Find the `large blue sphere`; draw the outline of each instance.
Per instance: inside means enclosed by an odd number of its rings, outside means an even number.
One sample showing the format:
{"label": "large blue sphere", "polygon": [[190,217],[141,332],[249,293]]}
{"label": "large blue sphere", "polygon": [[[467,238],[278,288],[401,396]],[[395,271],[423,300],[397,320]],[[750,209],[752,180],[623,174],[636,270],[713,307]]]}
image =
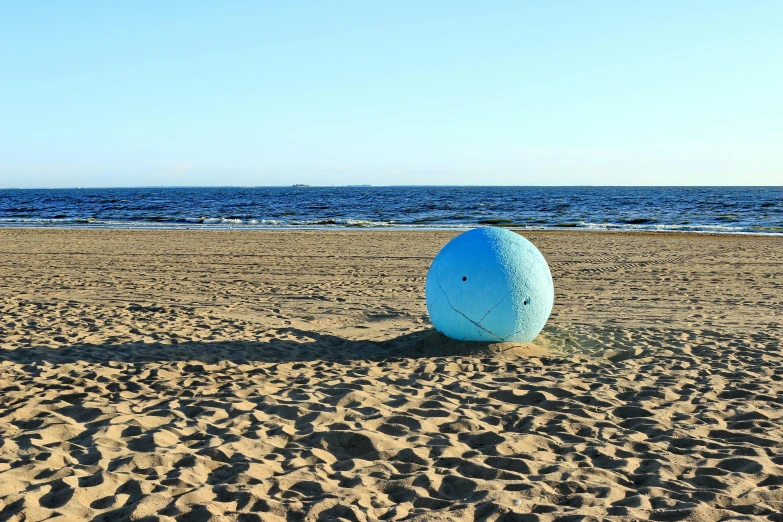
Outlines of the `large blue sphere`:
{"label": "large blue sphere", "polygon": [[455,340],[493,342],[531,342],[542,330],[551,312],[554,299],[553,281],[547,262],[535,246],[518,234],[502,228],[479,228],[460,234],[444,246],[430,266],[426,282],[426,304],[433,325],[441,333]]}

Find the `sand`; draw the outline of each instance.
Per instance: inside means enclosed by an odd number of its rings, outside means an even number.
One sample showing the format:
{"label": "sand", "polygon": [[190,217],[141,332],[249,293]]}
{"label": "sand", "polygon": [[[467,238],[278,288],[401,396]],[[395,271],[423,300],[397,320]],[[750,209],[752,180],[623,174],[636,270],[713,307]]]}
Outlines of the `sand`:
{"label": "sand", "polygon": [[424,281],[429,262],[452,232],[303,232],[39,230],[4,229],[0,231],[0,520],[348,520],[578,521],[583,520],[783,520],[783,329],[783,239],[770,237],[556,232],[525,233],[549,260],[556,287],[555,309],[542,335],[532,345],[474,345],[449,341],[431,331],[424,302]]}

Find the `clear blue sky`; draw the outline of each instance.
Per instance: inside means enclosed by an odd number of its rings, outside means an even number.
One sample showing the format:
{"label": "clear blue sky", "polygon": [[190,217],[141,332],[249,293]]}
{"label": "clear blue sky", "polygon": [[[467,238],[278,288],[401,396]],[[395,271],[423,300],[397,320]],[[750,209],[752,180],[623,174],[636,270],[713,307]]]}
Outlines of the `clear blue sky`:
{"label": "clear blue sky", "polygon": [[592,184],[664,185],[671,184],[783,185],[783,0],[751,0],[435,2],[98,2],[40,2],[0,1],[0,187],[179,185],[399,184],[496,184],[507,185]]}

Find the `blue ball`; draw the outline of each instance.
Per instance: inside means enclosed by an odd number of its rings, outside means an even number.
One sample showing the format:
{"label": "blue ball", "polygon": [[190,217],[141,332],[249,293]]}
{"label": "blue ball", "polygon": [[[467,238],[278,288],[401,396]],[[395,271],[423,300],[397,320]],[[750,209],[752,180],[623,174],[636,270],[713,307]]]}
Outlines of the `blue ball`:
{"label": "blue ball", "polygon": [[520,235],[505,229],[485,227],[468,231],[457,236],[444,246],[432,262],[426,280],[426,304],[432,323],[436,330],[453,339],[465,341],[500,342],[531,342],[542,330],[551,312],[554,299],[554,289],[551,274],[546,260],[536,247]]}

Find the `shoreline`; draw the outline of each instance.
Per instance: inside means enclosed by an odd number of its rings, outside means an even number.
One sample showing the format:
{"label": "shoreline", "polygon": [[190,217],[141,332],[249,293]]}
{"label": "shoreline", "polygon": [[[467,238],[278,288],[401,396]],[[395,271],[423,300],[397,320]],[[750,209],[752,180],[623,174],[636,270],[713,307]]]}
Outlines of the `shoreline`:
{"label": "shoreline", "polygon": [[324,227],[312,226],[264,227],[216,225],[146,226],[124,226],[76,225],[69,226],[9,225],[0,224],[0,230],[58,230],[129,231],[168,232],[174,231],[219,232],[360,232],[460,232],[483,227],[497,227],[520,233],[573,233],[646,234],[663,235],[670,234],[679,235],[738,236],[783,237],[783,232],[718,231],[712,230],[640,229],[614,228],[595,228],[566,226],[558,227],[505,227],[489,224],[485,225],[444,227],[408,226],[385,226],[381,227],[359,226],[344,226]]}

